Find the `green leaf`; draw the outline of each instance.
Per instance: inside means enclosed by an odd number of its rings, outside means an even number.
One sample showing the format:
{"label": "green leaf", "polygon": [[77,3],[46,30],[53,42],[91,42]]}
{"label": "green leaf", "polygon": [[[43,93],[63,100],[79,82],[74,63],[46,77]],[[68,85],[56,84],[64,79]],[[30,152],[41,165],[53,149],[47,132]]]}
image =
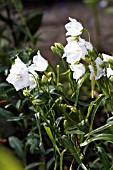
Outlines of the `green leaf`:
{"label": "green leaf", "polygon": [[97,98],[97,99],[91,102],[89,107],[88,108],[88,112],[86,117],[87,119],[90,115],[92,111],[91,119],[90,128],[90,132],[92,129],[94,118],[98,108],[102,102],[102,101],[106,99],[106,96],[104,94],[100,94]]}
{"label": "green leaf", "polygon": [[64,136],[63,134],[62,139],[65,145],[66,149],[68,149],[70,152],[74,157],[80,166],[85,170],[87,170],[86,166],[82,163],[82,160],[81,160],[79,155],[74,147],[74,146],[67,136],[65,134]]}
{"label": "green leaf", "polygon": [[61,75],[65,75],[69,73],[70,71],[70,70],[69,68],[66,72],[59,74]]}
{"label": "green leaf", "polygon": [[102,163],[104,170],[109,170],[112,164],[112,160],[110,161],[109,162],[109,158],[107,154],[103,148],[98,146],[97,148],[98,152],[98,157],[99,155],[100,160]]}
{"label": "green leaf", "polygon": [[23,161],[25,164],[25,154],[23,150],[23,146],[22,142],[16,137],[12,136],[8,138],[10,146],[14,149],[16,153]]}
{"label": "green leaf", "polygon": [[55,161],[55,158],[53,156],[47,163],[47,170],[49,170],[51,166]]}
{"label": "green leaf", "polygon": [[60,123],[64,118],[63,116],[59,117],[58,117],[55,122],[57,127],[58,127]]}
{"label": "green leaf", "polygon": [[40,151],[42,155],[43,154],[44,155],[45,154],[45,150],[44,145],[41,141],[39,144]]}
{"label": "green leaf", "polygon": [[7,119],[7,121],[19,121],[24,119],[26,117],[22,115],[18,116],[12,116],[12,117]]}
{"label": "green leaf", "polygon": [[32,168],[40,165],[44,165],[44,163],[40,162],[36,162],[32,163],[26,166],[24,170],[28,170]]}
{"label": "green leaf", "polygon": [[60,157],[60,170],[63,170],[63,156],[66,151],[66,149],[65,149],[61,152]]}
{"label": "green leaf", "polygon": [[21,100],[19,99],[16,104],[16,108],[19,110],[21,106]]}
{"label": "green leaf", "polygon": [[83,131],[79,130],[69,130],[71,131],[66,131],[66,134],[85,134]]}
{"label": "green leaf", "polygon": [[78,83],[79,89],[81,87],[84,81],[88,78],[89,74],[89,72],[86,72],[84,76],[78,81]]}
{"label": "green leaf", "polygon": [[[93,134],[99,133],[112,126],[113,126],[113,121],[109,121],[108,123],[90,132],[90,136],[91,135],[95,135]],[[89,133],[85,135],[86,138],[89,134]]]}
{"label": "green leaf", "polygon": [[80,144],[80,146],[85,146],[92,142],[99,140],[101,141],[102,140],[113,143],[113,135],[111,134],[99,134],[97,135],[96,135],[93,137]]}
{"label": "green leaf", "polygon": [[0,83],[0,87],[6,87],[11,85],[7,83]]}
{"label": "green leaf", "polygon": [[0,108],[0,115],[6,117],[8,120],[8,118],[12,118],[14,116],[11,112],[4,109]]}
{"label": "green leaf", "polygon": [[83,83],[89,75],[88,71],[86,74],[85,72],[85,74],[77,83],[76,95],[75,104],[75,108],[78,102],[79,92],[81,87]]}
{"label": "green leaf", "polygon": [[44,125],[44,127],[53,145],[58,153],[60,154],[60,152],[58,146],[57,147],[56,142],[53,136],[50,128]]}

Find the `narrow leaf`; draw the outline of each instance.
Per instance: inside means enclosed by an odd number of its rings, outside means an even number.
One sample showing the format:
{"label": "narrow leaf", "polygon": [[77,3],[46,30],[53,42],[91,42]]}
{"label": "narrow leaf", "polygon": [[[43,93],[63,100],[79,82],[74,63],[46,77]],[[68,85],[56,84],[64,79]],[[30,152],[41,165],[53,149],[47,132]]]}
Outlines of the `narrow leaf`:
{"label": "narrow leaf", "polygon": [[[108,128],[112,126],[113,126],[113,121],[111,121],[106,124],[90,132],[90,136],[91,135],[95,135],[93,134],[99,133]],[[85,135],[86,138],[89,134],[89,133]]]}
{"label": "narrow leaf", "polygon": [[99,156],[101,161],[104,168],[104,170],[106,170],[110,169],[112,163],[110,163],[108,156],[104,149],[101,147],[97,147],[98,152],[98,156]]}
{"label": "narrow leaf", "polygon": [[4,109],[0,108],[0,115],[6,117],[8,120],[8,118],[12,118],[14,116],[11,112]]}
{"label": "narrow leaf", "polygon": [[66,151],[66,149],[65,149],[61,152],[60,157],[60,170],[63,170],[63,156]]}
{"label": "narrow leaf", "polygon": [[53,145],[58,153],[60,154],[59,148],[57,147],[56,142],[53,136],[50,128],[46,126],[44,126],[45,129]]}
{"label": "narrow leaf", "polygon": [[94,118],[98,108],[102,102],[102,101],[106,99],[106,96],[102,94],[101,96],[100,94],[96,101],[96,105],[94,105],[92,113],[90,126],[90,130],[92,130],[93,122],[94,122]]}
{"label": "narrow leaf", "polygon": [[88,112],[86,118],[88,118],[89,117],[91,112],[94,105],[97,105],[95,103],[103,99],[104,97],[105,99],[105,95],[100,94],[96,99],[97,100],[95,100],[91,102],[89,107],[88,108]]}
{"label": "narrow leaf", "polygon": [[47,170],[49,170],[51,166],[55,161],[55,158],[53,156],[47,163]]}
{"label": "narrow leaf", "polygon": [[80,166],[85,170],[87,170],[86,166],[83,164],[80,158],[80,157],[75,149],[73,144],[72,143],[66,135],[63,135],[62,137],[63,143],[64,141],[65,146],[70,152],[74,157]]}
{"label": "narrow leaf", "polygon": [[28,170],[40,165],[41,165],[45,164],[41,162],[35,162],[33,163],[32,163],[26,166],[24,170]]}
{"label": "narrow leaf", "polygon": [[25,162],[25,154],[23,150],[23,144],[22,143],[17,137],[11,136],[10,138],[9,136],[9,140],[8,138],[10,146],[14,149],[17,155]]}
{"label": "narrow leaf", "polygon": [[100,134],[96,135],[93,137],[80,144],[80,146],[85,146],[92,142],[99,140],[102,140],[113,143],[113,135],[111,134]]}
{"label": "narrow leaf", "polygon": [[80,87],[81,87],[83,83],[89,75],[89,73],[87,73],[78,81],[77,86],[76,93],[75,106],[74,104],[75,108],[78,102],[78,99]]}
{"label": "narrow leaf", "polygon": [[18,100],[16,104],[16,107],[19,111],[21,104],[21,100]]}

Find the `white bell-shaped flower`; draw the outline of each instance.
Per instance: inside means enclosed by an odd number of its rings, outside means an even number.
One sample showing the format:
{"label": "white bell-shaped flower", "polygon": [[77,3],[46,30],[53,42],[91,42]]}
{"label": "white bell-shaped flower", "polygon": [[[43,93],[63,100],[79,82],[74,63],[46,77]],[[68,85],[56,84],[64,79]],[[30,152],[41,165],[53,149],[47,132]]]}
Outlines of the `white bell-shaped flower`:
{"label": "white bell-shaped flower", "polygon": [[70,65],[70,68],[73,72],[74,70],[73,74],[73,78],[77,80],[81,78],[85,73],[85,69],[84,65],[80,63],[81,64],[74,64]]}
{"label": "white bell-shaped flower", "polygon": [[71,19],[73,18],[69,17],[70,22],[65,25],[65,27],[67,31],[66,36],[77,36],[81,34],[83,29],[83,26],[75,19]]}
{"label": "white bell-shaped flower", "polygon": [[13,65],[12,66],[10,70],[10,74],[8,76],[6,80],[14,86],[16,90],[17,91],[24,88],[25,87],[29,86],[30,84],[28,72],[28,69],[24,63],[17,57],[15,60],[15,64]]}
{"label": "white bell-shaped flower", "polygon": [[72,39],[68,39],[68,43],[67,44],[64,48],[64,52],[63,57],[66,57],[66,61],[71,64],[76,63],[74,62],[78,61],[87,54],[87,50],[85,46],[83,45],[85,44],[80,43],[77,41]]}
{"label": "white bell-shaped flower", "polygon": [[48,66],[48,61],[43,58],[40,53],[40,51],[38,51],[37,56],[36,54],[33,58],[33,65],[32,63],[30,67],[29,65],[29,72],[31,72],[31,73],[35,71],[41,71],[42,72],[46,70]]}

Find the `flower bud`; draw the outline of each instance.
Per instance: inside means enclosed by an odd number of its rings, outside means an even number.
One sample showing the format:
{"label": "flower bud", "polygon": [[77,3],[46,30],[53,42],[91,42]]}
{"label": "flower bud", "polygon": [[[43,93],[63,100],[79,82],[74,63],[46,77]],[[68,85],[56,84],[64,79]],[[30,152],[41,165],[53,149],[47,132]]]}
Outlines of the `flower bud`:
{"label": "flower bud", "polygon": [[42,104],[42,100],[38,99],[34,99],[32,102],[33,105],[41,105]]}
{"label": "flower bud", "polygon": [[24,90],[23,91],[23,95],[28,97],[29,96],[31,95],[29,91],[26,89]]}
{"label": "flower bud", "polygon": [[47,78],[45,75],[42,75],[41,83],[46,83],[48,79]]}
{"label": "flower bud", "polygon": [[63,52],[64,48],[62,44],[60,43],[55,43],[55,47],[61,51]]}
{"label": "flower bud", "polygon": [[47,76],[48,78],[52,77],[52,72],[48,72]]}
{"label": "flower bud", "polygon": [[55,53],[57,53],[56,48],[53,46],[51,46],[51,50]]}
{"label": "flower bud", "polygon": [[64,53],[64,48],[62,44],[58,43],[55,43],[55,46],[51,46],[51,50],[56,54],[60,56],[62,56],[63,51]]}
{"label": "flower bud", "polygon": [[39,119],[40,115],[40,112],[36,112],[38,113],[35,113],[34,117],[35,115],[35,118]]}

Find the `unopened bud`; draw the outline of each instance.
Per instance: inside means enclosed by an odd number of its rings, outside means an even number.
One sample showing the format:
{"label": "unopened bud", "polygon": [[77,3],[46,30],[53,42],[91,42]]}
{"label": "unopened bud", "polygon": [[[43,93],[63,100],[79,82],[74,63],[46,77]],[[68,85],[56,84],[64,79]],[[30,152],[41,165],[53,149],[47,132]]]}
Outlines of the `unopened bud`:
{"label": "unopened bud", "polygon": [[26,89],[24,90],[23,91],[23,95],[26,96],[30,96],[31,95],[29,91]]}
{"label": "unopened bud", "polygon": [[55,46],[51,46],[51,50],[56,54],[60,56],[61,56],[61,51],[63,51]]}
{"label": "unopened bud", "polygon": [[36,99],[32,101],[32,104],[35,105],[41,105],[42,104],[42,100],[38,99]]}
{"label": "unopened bud", "polygon": [[52,77],[52,72],[48,72],[47,76],[48,78]]}
{"label": "unopened bud", "polygon": [[43,74],[41,81],[41,83],[46,83],[47,81],[47,77],[44,75]]}
{"label": "unopened bud", "polygon": [[62,44],[60,43],[55,43],[55,47],[61,51],[63,52],[64,48]]}

